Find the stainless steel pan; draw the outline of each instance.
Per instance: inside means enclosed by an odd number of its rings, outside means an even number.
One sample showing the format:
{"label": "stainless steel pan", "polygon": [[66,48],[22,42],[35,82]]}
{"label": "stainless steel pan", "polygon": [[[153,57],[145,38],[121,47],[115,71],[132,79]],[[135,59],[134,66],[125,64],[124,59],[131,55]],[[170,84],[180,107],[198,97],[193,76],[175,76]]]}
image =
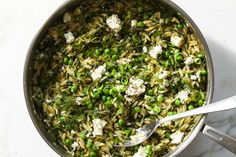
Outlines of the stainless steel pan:
{"label": "stainless steel pan", "polygon": [[[33,59],[35,55],[34,51],[38,48],[39,43],[49,27],[60,17],[68,10],[74,7],[79,5],[82,0],[72,0],[66,2],[59,7],[48,19],[39,31],[32,42],[30,47],[25,61],[24,76],[24,93],[27,106],[29,113],[34,124],[39,133],[49,146],[56,152],[61,156],[66,157],[70,155],[60,146],[53,142],[52,136],[48,133],[46,129],[42,120],[42,116],[33,103],[31,98],[30,81],[32,77],[32,70],[31,66],[33,65]],[[202,34],[195,23],[193,21],[182,9],[172,2],[168,0],[156,0],[156,2],[162,4],[169,9],[180,14],[189,24],[192,28],[199,40],[202,45],[201,45],[204,50],[206,54],[207,67],[208,71],[208,77],[207,92],[206,103],[208,104],[212,101],[212,97],[214,86],[214,80],[213,65],[209,49],[205,40]],[[176,156],[182,151],[193,141],[196,136],[200,131],[218,143],[224,146],[229,148],[229,144],[226,144],[232,139],[224,134],[205,124],[206,115],[203,116],[187,139],[183,142],[173,151],[165,156]]]}

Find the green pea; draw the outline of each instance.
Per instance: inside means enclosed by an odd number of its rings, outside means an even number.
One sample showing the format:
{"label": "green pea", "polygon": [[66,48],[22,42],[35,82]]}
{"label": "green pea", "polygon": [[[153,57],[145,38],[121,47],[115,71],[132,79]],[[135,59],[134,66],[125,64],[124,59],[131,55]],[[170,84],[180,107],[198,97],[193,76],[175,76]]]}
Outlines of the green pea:
{"label": "green pea", "polygon": [[149,18],[149,16],[148,15],[144,15],[143,20],[148,20]]}
{"label": "green pea", "polygon": [[106,100],[108,101],[112,100],[112,97],[111,96],[107,96]]}
{"label": "green pea", "polygon": [[170,138],[171,134],[170,132],[166,132],[165,134],[165,138]]}
{"label": "green pea", "polygon": [[154,91],[151,89],[149,89],[147,93],[149,96],[153,96],[154,95]]}
{"label": "green pea", "polygon": [[86,133],[85,132],[81,132],[80,135],[81,139],[85,140],[86,138]]}
{"label": "green pea", "polygon": [[94,108],[92,101],[88,101],[90,102],[87,102],[87,107],[89,110]]}
{"label": "green pea", "polygon": [[167,113],[168,116],[170,116],[174,115],[174,113],[170,111],[170,112]]}
{"label": "green pea", "polygon": [[199,58],[204,58],[204,54],[200,53],[196,56]]}
{"label": "green pea", "polygon": [[110,53],[110,49],[108,48],[107,47],[104,51],[105,56],[106,55],[109,55]]}
{"label": "green pea", "polygon": [[62,103],[62,102],[61,98],[56,98],[55,103],[57,105],[61,105]]}
{"label": "green pea", "polygon": [[143,7],[138,7],[138,12],[141,13],[143,12]]}
{"label": "green pea", "polygon": [[77,85],[75,85],[71,86],[71,89],[70,89],[72,93],[78,92],[77,91],[78,88]]}
{"label": "green pea", "polygon": [[204,69],[202,69],[200,74],[203,76],[206,76],[207,75],[207,71]]}
{"label": "green pea", "polygon": [[102,98],[103,103],[104,102],[107,101],[107,96],[103,95]]}
{"label": "green pea", "polygon": [[103,91],[104,94],[107,95],[109,94],[109,88],[104,88]]}
{"label": "green pea", "polygon": [[90,151],[89,157],[96,157],[97,155],[96,151],[92,150],[93,151]]}
{"label": "green pea", "polygon": [[200,107],[201,106],[204,104],[204,101],[200,99],[200,101],[199,99],[197,103]]}
{"label": "green pea", "polygon": [[102,94],[103,90],[103,88],[101,87],[97,89],[97,92],[100,94]]}
{"label": "green pea", "polygon": [[117,114],[121,114],[125,113],[125,108],[122,106],[118,109]]}
{"label": "green pea", "polygon": [[152,110],[156,113],[157,113],[157,114],[161,112],[161,107],[156,105]]}
{"label": "green pea", "polygon": [[113,96],[114,96],[118,93],[117,92],[116,88],[113,88],[109,90],[109,94]]}
{"label": "green pea", "polygon": [[113,106],[112,101],[107,101],[106,100],[105,105],[107,108],[111,108]]}
{"label": "green pea", "polygon": [[95,55],[98,56],[100,55],[100,50],[98,49],[95,50]]}
{"label": "green pea", "polygon": [[74,142],[72,140],[67,138],[66,140],[65,138],[64,144],[68,146],[72,146],[70,145]]}
{"label": "green pea", "polygon": [[114,54],[118,54],[119,53],[119,49],[116,47],[112,48],[113,55]]}
{"label": "green pea", "polygon": [[67,57],[65,57],[64,60],[64,64],[66,64],[67,65],[69,61]]}
{"label": "green pea", "polygon": [[118,122],[119,125],[122,126],[125,124],[123,119],[120,119]]}
{"label": "green pea", "polygon": [[141,21],[137,23],[137,26],[141,28],[144,28],[145,26],[144,22]]}
{"label": "green pea", "polygon": [[177,62],[182,60],[183,59],[181,55],[179,53],[176,57],[176,60]]}
{"label": "green pea", "polygon": [[176,99],[175,101],[175,105],[178,106],[180,106],[181,102],[180,104],[180,99]]}
{"label": "green pea", "polygon": [[191,103],[189,106],[188,104],[188,110],[190,110],[194,109],[194,107]]}
{"label": "green pea", "polygon": [[137,105],[134,109],[134,111],[138,113],[141,112],[141,108],[138,106]]}
{"label": "green pea", "polygon": [[151,145],[147,145],[146,148],[146,154],[150,156],[151,154],[152,156],[152,146]]}
{"label": "green pea", "polygon": [[126,18],[129,19],[131,19],[132,15],[131,11],[130,10],[127,14]]}
{"label": "green pea", "polygon": [[92,148],[93,145],[92,140],[89,139],[87,143],[86,144],[86,148]]}
{"label": "green pea", "polygon": [[159,102],[163,102],[164,98],[165,97],[161,94],[157,96],[157,101]]}
{"label": "green pea", "polygon": [[112,60],[115,61],[118,59],[118,55],[112,55]]}
{"label": "green pea", "polygon": [[202,63],[201,59],[199,58],[195,58],[194,60],[194,64],[195,63],[199,65]]}
{"label": "green pea", "polygon": [[93,95],[93,96],[95,99],[99,99],[100,98],[100,94],[97,92],[96,91]]}
{"label": "green pea", "polygon": [[178,24],[177,27],[179,30],[183,29],[184,27],[184,25],[182,24]]}
{"label": "green pea", "polygon": [[74,63],[73,59],[69,59],[68,64],[68,65],[72,66],[70,65],[73,65],[73,61]]}
{"label": "green pea", "polygon": [[169,24],[171,20],[170,18],[166,18],[165,20],[165,24]]}

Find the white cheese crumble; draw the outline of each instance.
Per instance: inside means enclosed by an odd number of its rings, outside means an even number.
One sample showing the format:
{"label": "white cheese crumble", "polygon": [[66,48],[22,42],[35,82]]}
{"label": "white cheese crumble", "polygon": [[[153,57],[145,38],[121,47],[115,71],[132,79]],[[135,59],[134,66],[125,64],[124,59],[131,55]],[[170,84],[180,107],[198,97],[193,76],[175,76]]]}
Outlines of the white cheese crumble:
{"label": "white cheese crumble", "polygon": [[81,105],[82,103],[83,98],[79,97],[76,98],[76,103],[77,105]]}
{"label": "white cheese crumble", "polygon": [[93,121],[92,119],[94,131],[93,132],[93,136],[95,137],[97,135],[103,135],[103,129],[102,131],[103,127],[108,123],[106,121],[99,119],[94,119]]}
{"label": "white cheese crumble", "polygon": [[192,56],[189,56],[185,61],[184,63],[187,65],[189,65],[193,63],[193,61]]}
{"label": "white cheese crumble", "polygon": [[176,99],[178,99],[179,98],[181,103],[183,104],[184,102],[188,100],[188,96],[190,92],[189,90],[183,90],[181,91],[177,94]]}
{"label": "white cheese crumble", "polygon": [[69,14],[68,12],[64,14],[63,19],[64,24],[65,23],[70,22],[72,18],[70,12]]}
{"label": "white cheese crumble", "polygon": [[107,18],[106,21],[107,24],[111,29],[117,33],[121,30],[121,21],[117,15],[113,14],[113,15]]}
{"label": "white cheese crumble", "polygon": [[171,39],[171,41],[175,46],[180,47],[182,46],[183,42],[183,38],[178,36],[172,36]]}
{"label": "white cheese crumble", "polygon": [[130,79],[130,83],[127,90],[126,89],[126,94],[130,96],[134,96],[135,95],[137,96],[145,92],[146,88],[145,84],[144,86],[144,82],[143,80],[138,78],[139,79],[134,79],[134,77],[131,77]]}
{"label": "white cheese crumble", "polygon": [[106,65],[101,65],[103,66],[100,66],[96,69],[93,71],[92,72],[91,76],[93,80],[94,81],[100,79],[102,77],[102,73],[103,75],[106,71]]}
{"label": "white cheese crumble", "polygon": [[137,24],[137,20],[131,20],[131,27],[135,27]]}
{"label": "white cheese crumble", "polygon": [[102,157],[112,157],[109,155],[102,155]]}
{"label": "white cheese crumble", "polygon": [[139,151],[135,153],[133,157],[146,157],[146,147],[140,146],[138,150]]}
{"label": "white cheese crumble", "polygon": [[162,47],[160,45],[156,45],[158,46],[155,46],[149,50],[149,53],[151,57],[156,59],[158,54],[161,54],[162,52]]}
{"label": "white cheese crumble", "polygon": [[74,150],[78,147],[78,143],[76,142],[74,142],[71,146],[73,149]]}
{"label": "white cheese crumble", "polygon": [[198,77],[195,75],[191,75],[190,78],[192,80],[197,80]]}
{"label": "white cheese crumble", "polygon": [[166,71],[160,71],[158,78],[161,79],[167,78],[166,77],[168,74],[168,72]]}
{"label": "white cheese crumble", "polygon": [[86,137],[89,137],[91,134],[91,132],[88,132],[86,135]]}
{"label": "white cheese crumble", "polygon": [[171,135],[170,138],[172,139],[171,143],[173,144],[177,144],[181,143],[184,135],[184,133],[180,131],[177,131]]}
{"label": "white cheese crumble", "polygon": [[136,132],[138,132],[134,135],[130,136],[132,142],[135,143],[141,140],[144,140],[146,138],[145,134],[146,136],[146,132],[144,131],[139,130],[141,129],[136,129]]}
{"label": "white cheese crumble", "polygon": [[146,53],[147,53],[148,50],[146,46],[143,46],[143,52]]}
{"label": "white cheese crumble", "polygon": [[123,64],[127,64],[131,62],[133,60],[126,58],[122,58],[118,60],[117,59],[117,63],[122,65]]}
{"label": "white cheese crumble", "polygon": [[69,45],[70,43],[74,42],[75,39],[73,34],[71,33],[73,32],[69,32],[65,34],[64,35],[64,36],[66,40],[66,41]]}

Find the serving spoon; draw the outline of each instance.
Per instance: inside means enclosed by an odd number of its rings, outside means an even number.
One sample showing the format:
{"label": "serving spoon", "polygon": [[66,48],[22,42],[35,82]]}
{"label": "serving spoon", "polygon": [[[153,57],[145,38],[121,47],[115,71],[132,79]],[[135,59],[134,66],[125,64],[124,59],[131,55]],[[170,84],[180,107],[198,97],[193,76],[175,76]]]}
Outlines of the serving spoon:
{"label": "serving spoon", "polygon": [[119,145],[116,145],[116,147],[129,147],[137,145],[143,142],[149,138],[155,131],[157,127],[164,123],[174,120],[182,118],[191,116],[198,115],[215,112],[227,110],[231,109],[236,108],[236,96],[235,96],[228,98],[208,105],[191,110],[177,114],[172,116],[168,116],[162,119],[158,120],[157,120],[138,129],[137,130],[138,134],[135,135],[136,138],[131,140],[125,140],[124,144],[123,146]]}

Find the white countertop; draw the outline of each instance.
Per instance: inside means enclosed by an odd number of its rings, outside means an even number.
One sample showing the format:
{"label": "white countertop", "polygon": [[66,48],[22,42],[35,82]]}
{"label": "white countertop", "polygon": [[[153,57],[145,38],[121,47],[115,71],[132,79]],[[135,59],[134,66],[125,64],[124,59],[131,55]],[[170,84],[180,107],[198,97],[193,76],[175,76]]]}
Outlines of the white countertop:
{"label": "white countertop", "polygon": [[[0,0],[0,89],[0,156],[3,157],[58,157],[58,155],[45,143],[36,130],[28,114],[24,100],[23,89],[23,68],[25,56],[31,40],[47,18],[64,0],[40,0],[36,1],[28,0]],[[188,13],[199,27],[204,35],[210,48],[213,59],[215,74],[215,86],[214,101],[219,100],[236,94],[236,30],[236,0],[197,0],[193,1],[187,0],[173,0]],[[200,133],[197,137],[183,153],[179,157],[220,157],[224,156],[231,157],[236,156],[211,141]],[[207,118],[208,124],[235,137],[236,137],[236,109],[232,111],[217,113],[211,115]]]}

